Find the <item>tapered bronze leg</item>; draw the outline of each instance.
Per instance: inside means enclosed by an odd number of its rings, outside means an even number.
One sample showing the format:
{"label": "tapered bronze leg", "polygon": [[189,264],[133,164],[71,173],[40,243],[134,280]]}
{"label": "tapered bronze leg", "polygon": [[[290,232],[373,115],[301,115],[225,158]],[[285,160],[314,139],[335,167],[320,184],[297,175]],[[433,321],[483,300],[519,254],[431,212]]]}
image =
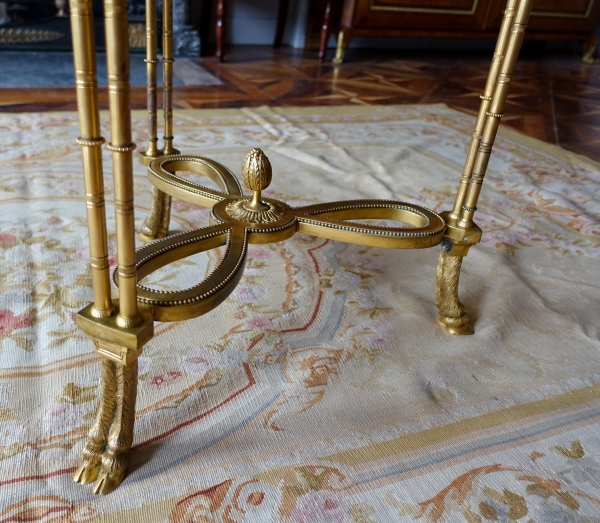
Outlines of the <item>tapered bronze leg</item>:
{"label": "tapered bronze leg", "polygon": [[598,64],[600,61],[600,59],[594,56],[598,45],[598,35],[592,34],[587,40],[584,45],[584,52],[582,57],[582,61],[587,64]]}
{"label": "tapered bronze leg", "polygon": [[150,213],[145,222],[140,233],[141,240],[149,241],[167,236],[169,230],[171,206],[171,196],[164,193],[155,187],[152,187],[152,204]]}
{"label": "tapered bronze leg", "polygon": [[449,254],[443,246],[438,261],[436,288],[436,301],[441,321],[449,333],[460,335],[466,335],[473,334],[474,330],[470,323],[464,307],[459,300],[458,292],[459,278],[463,257]]}
{"label": "tapered bronze leg", "polygon": [[100,470],[102,455],[107,442],[109,432],[113,419],[116,401],[117,388],[115,362],[102,358],[102,376],[100,400],[95,420],[88,435],[88,440],[82,454],[82,463],[74,474],[74,481],[82,484],[86,484],[94,481],[97,477]]}
{"label": "tapered bronze leg", "polygon": [[333,64],[342,64],[345,54],[346,50],[349,45],[353,35],[348,28],[343,28],[339,31],[335,56],[333,60]]}
{"label": "tapered bronze leg", "polygon": [[135,419],[135,407],[137,391],[137,380],[138,366],[137,359],[126,365],[117,365],[116,372],[117,396],[116,409],[114,415],[114,419],[107,442],[107,448],[102,457],[100,472],[94,487],[94,494],[106,494],[112,492],[122,481],[127,473],[128,459],[127,454],[132,445]]}

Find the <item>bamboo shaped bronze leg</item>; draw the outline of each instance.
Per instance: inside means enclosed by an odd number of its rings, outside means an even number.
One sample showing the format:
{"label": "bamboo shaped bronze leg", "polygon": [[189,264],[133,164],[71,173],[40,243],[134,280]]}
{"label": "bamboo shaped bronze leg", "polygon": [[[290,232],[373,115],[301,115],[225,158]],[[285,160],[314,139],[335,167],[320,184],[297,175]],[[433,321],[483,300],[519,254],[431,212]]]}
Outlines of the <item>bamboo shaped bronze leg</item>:
{"label": "bamboo shaped bronze leg", "polygon": [[481,140],[484,125],[487,117],[487,113],[492,97],[500,69],[504,60],[509,37],[515,12],[515,8],[518,0],[508,0],[502,22],[492,61],[485,86],[483,95],[480,96],[481,100],[480,106],[468,151],[461,178],[458,188],[453,209],[448,218],[454,220],[459,220],[462,214],[462,208],[473,173],[474,164]]}
{"label": "bamboo shaped bronze leg", "polygon": [[105,142],[100,133],[100,119],[99,112],[92,0],[73,0],[70,5],[77,98],[81,136],[78,141],[82,148],[91,262],[94,305],[91,311],[96,318],[110,317],[114,310],[110,292],[108,249],[101,146]]}
{"label": "bamboo shaped bronze leg", "polygon": [[74,475],[74,481],[82,484],[86,484],[95,481],[100,471],[102,456],[107,443],[108,436],[113,420],[117,397],[116,376],[116,363],[103,357],[102,362],[101,391],[99,404],[95,420],[89,432],[87,441],[82,456],[82,463],[76,471]]}
{"label": "bamboo shaped bronze leg", "polygon": [[136,359],[125,365],[116,364],[116,394],[117,400],[113,423],[107,441],[107,447],[102,457],[101,469],[94,487],[94,493],[99,494],[107,494],[113,491],[122,481],[127,473],[128,461],[128,453],[133,442],[137,385],[138,363]]}
{"label": "bamboo shaped bronze leg", "polygon": [[173,54],[173,0],[163,0],[163,100],[164,124],[164,144],[163,155],[179,154],[179,151],[173,147],[173,65],[174,61]]}
{"label": "bamboo shaped bronze leg", "polygon": [[[157,144],[158,140],[157,133],[157,66],[158,62],[157,55],[156,28],[156,0],[146,0],[147,53],[147,93],[148,115],[148,150],[140,154],[140,159],[144,165],[148,165],[154,159],[162,155],[164,150],[159,150]],[[145,241],[150,241],[167,235],[170,217],[171,197],[153,187],[151,211],[144,224],[140,233],[140,238]]]}
{"label": "bamboo shaped bronze leg", "polygon": [[154,159],[163,154],[158,148],[157,115],[157,66],[158,62],[157,53],[157,39],[156,0],[146,0],[146,54],[147,90],[148,130],[148,149],[140,154],[140,159],[143,164],[147,165]]}
{"label": "bamboo shaped bronze leg", "polygon": [[[164,123],[164,149],[160,151],[160,155],[180,154],[178,150],[173,147],[173,69],[173,9],[172,0],[163,0],[163,101]],[[171,197],[153,187],[152,194],[152,201],[150,213],[140,233],[140,238],[145,241],[149,241],[167,236],[170,222]],[[149,162],[144,158],[143,162],[146,166]]]}
{"label": "bamboo shaped bronze leg", "polygon": [[457,223],[459,227],[467,228],[471,227],[473,223],[472,219],[474,214],[491,153],[504,108],[515,65],[519,54],[531,8],[533,0],[521,0],[518,4],[507,45],[506,56],[501,65],[491,101],[487,111],[481,139],[473,167],[473,174],[469,182],[460,217]]}
{"label": "bamboo shaped bronze leg", "polygon": [[111,130],[111,142],[108,147],[112,151],[117,237],[118,276],[120,295],[120,308],[117,320],[118,325],[123,328],[133,328],[142,321],[138,313],[136,284],[134,207],[132,153],[136,146],[132,143],[128,38],[127,0],[104,0],[109,99]]}
{"label": "bamboo shaped bronze leg", "polygon": [[462,260],[471,246],[478,242],[481,236],[481,231],[472,220],[504,106],[511,78],[520,49],[533,0],[509,0],[504,17],[502,26],[475,128],[453,210],[442,214],[446,221],[447,227],[442,250],[439,256],[436,289],[437,304],[441,321],[449,332],[455,334],[472,334],[473,330],[463,307],[458,298],[458,283]]}

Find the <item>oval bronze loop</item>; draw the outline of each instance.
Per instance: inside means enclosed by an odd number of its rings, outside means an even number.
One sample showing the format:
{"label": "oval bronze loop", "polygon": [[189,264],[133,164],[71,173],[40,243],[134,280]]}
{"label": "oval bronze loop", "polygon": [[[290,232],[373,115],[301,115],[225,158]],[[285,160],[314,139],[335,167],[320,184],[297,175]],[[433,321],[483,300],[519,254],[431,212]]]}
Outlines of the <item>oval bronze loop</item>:
{"label": "oval bronze loop", "polygon": [[[388,248],[427,248],[441,243],[445,229],[445,223],[442,217],[430,210],[420,206],[402,202],[386,200],[350,200],[344,201],[313,205],[296,209],[296,214],[299,224],[299,231],[312,235],[361,245]],[[410,227],[392,227],[362,224],[350,220],[375,219],[393,220],[405,223]]]}
{"label": "oval bronze loop", "polygon": [[[152,161],[148,167],[148,173],[151,183],[163,192],[184,201],[207,207],[211,207],[217,202],[229,196],[241,196],[243,192],[238,180],[232,172],[220,163],[210,159],[199,156],[187,155],[169,155],[160,157]],[[175,174],[176,171],[192,171],[207,176],[220,187],[221,191],[214,190],[193,182]]]}
{"label": "oval bronze loop", "polygon": [[[152,306],[153,318],[157,321],[177,321],[197,317],[215,308],[231,294],[242,276],[246,258],[248,241],[246,232],[243,227],[227,224],[219,224],[213,226],[177,234],[151,243],[136,251],[136,264],[138,281],[160,268],[178,260],[225,245],[227,249],[222,261],[204,280],[190,288],[181,290],[167,291],[152,289],[139,283],[137,285],[137,301]],[[113,282],[116,286],[116,277],[113,271]]]}

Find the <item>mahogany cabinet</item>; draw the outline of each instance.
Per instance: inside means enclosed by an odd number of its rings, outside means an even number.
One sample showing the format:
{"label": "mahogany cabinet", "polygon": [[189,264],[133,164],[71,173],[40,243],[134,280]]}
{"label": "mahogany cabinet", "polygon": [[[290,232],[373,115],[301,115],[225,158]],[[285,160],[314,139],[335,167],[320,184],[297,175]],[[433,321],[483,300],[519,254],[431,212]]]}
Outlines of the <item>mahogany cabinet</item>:
{"label": "mahogany cabinet", "polygon": [[[499,29],[506,0],[327,0],[321,31],[320,56],[324,56],[328,36],[333,27],[339,27],[338,44],[335,62],[341,63],[346,48],[354,36],[445,38],[496,38]],[[593,31],[597,19],[600,14],[600,0],[535,0],[526,35],[526,39],[543,40],[574,40],[586,42],[592,54],[596,43]]]}

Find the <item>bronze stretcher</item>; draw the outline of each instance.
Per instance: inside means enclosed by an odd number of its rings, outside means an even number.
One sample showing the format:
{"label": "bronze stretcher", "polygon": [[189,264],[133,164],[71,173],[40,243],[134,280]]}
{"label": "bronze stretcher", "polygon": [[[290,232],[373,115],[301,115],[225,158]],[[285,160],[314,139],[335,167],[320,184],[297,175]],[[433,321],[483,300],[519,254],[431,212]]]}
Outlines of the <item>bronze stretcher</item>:
{"label": "bronze stretcher", "polygon": [[[70,6],[77,91],[86,196],[94,301],[78,313],[77,324],[92,340],[102,362],[101,400],[74,480],[82,484],[95,482],[94,493],[107,494],[120,484],[127,473],[127,455],[133,440],[137,379],[137,360],[145,344],[154,336],[153,322],[191,319],[214,309],[232,292],[242,276],[249,244],[283,241],[298,232],[361,245],[398,249],[427,248],[442,244],[437,271],[436,298],[441,322],[451,334],[473,334],[473,329],[457,294],[462,259],[482,235],[473,218],[533,0],[508,0],[500,32],[453,209],[439,215],[420,206],[389,200],[352,200],[293,208],[283,202],[261,196],[273,178],[270,162],[260,149],[251,150],[242,166],[243,180],[253,196],[244,196],[238,180],[228,169],[211,159],[181,154],[173,147],[172,96],[173,71],[172,40],[172,0],[163,0],[163,87],[164,137],[162,150],[157,147],[157,103],[156,0],[146,0],[148,104],[148,148],[139,158],[147,166],[152,189],[152,209],[140,234],[147,240],[159,239],[135,251],[134,208],[132,161],[136,146],[132,143],[130,101],[127,0],[104,0],[110,113],[111,140],[107,147],[112,151],[115,199],[118,264],[112,278],[119,291],[119,299],[111,299],[101,148],[104,142],[100,130],[92,0],[71,0]],[[226,252],[217,268],[200,285],[177,291],[156,291],[139,283],[144,277],[171,262],[225,245]],[[171,197],[211,208],[211,226],[168,236]],[[217,183],[221,191],[209,189],[175,174],[179,171],[193,171],[207,176]],[[408,227],[382,227],[359,224],[349,221],[376,218],[404,222]]]}

